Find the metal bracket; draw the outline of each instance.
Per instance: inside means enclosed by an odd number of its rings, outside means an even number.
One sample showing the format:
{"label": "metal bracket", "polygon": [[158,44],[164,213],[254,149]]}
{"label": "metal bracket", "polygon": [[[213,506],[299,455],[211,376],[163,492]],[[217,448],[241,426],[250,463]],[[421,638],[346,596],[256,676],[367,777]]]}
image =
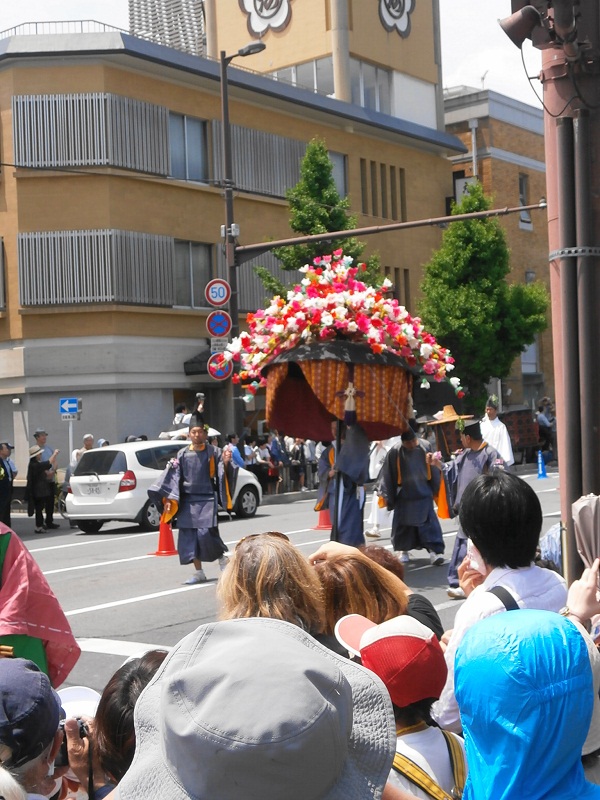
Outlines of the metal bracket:
{"label": "metal bracket", "polygon": [[557,259],[566,258],[591,257],[596,257],[600,256],[600,247],[573,247],[569,248],[565,248],[553,251],[549,253],[549,261],[553,261]]}

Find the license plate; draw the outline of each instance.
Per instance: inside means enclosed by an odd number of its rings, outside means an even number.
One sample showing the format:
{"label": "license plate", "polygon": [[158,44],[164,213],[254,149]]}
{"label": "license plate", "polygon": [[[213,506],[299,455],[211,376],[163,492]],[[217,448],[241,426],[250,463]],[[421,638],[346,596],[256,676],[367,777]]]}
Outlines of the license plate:
{"label": "license plate", "polygon": [[91,485],[86,488],[86,493],[89,495],[99,495],[101,494],[101,490],[99,486],[95,485]]}

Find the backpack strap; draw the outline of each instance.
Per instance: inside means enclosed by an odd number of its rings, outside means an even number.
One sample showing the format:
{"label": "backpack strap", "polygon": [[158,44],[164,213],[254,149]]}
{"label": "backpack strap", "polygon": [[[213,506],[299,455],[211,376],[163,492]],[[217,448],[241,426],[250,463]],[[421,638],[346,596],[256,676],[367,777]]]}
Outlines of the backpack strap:
{"label": "backpack strap", "polygon": [[457,739],[449,731],[441,730],[446,742],[451,762],[454,781],[454,787],[452,792],[452,796],[458,799],[462,798],[464,787],[466,780],[466,765],[464,753]]}
{"label": "backpack strap", "polygon": [[500,586],[495,586],[488,590],[487,591],[497,597],[504,605],[507,611],[515,610],[519,610],[519,606],[512,594],[504,587]]}
{"label": "backpack strap", "polygon": [[435,800],[454,800],[452,796],[448,794],[419,766],[406,756],[396,753],[393,762],[393,769],[407,778],[421,790]]}

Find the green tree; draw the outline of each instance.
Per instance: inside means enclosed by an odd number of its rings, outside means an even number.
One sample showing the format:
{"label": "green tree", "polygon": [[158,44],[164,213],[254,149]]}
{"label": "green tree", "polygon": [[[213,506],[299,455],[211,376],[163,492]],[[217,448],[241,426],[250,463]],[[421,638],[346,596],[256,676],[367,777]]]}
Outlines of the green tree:
{"label": "green tree", "polygon": [[[510,271],[509,254],[504,231],[496,218],[487,218],[452,222],[444,233],[441,247],[425,267],[425,276],[421,286],[423,297],[418,309],[425,327],[450,349],[456,361],[456,372],[467,392],[466,403],[473,412],[482,412],[487,393],[485,387],[491,377],[504,378],[509,374],[513,361],[547,325],[546,315],[549,303],[548,293],[542,283],[522,284],[508,284],[506,278]],[[486,210],[492,207],[480,184],[470,185],[462,202],[453,208],[453,215]]]}
{"label": "green tree", "polygon": [[[349,199],[340,197],[333,178],[333,167],[324,141],[316,137],[308,145],[300,167],[300,181],[285,194],[290,206],[290,227],[298,236],[326,233],[330,231],[350,230],[356,227],[357,218],[349,213]],[[358,264],[365,245],[353,237],[300,245],[291,245],[274,249],[274,255],[279,259],[284,270],[292,271],[312,262],[315,257],[329,254],[340,248]],[[378,284],[381,280],[380,258],[374,255],[367,263],[367,269],[359,278],[367,284]],[[280,294],[286,289],[264,268],[258,267],[254,270],[269,293]]]}

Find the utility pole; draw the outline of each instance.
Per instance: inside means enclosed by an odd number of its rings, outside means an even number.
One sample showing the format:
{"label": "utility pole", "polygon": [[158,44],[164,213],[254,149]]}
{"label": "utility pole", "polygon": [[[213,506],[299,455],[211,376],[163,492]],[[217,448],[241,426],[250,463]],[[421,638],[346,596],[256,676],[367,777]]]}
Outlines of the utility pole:
{"label": "utility pole", "polygon": [[600,417],[598,413],[600,361],[598,311],[600,307],[600,281],[597,276],[600,253],[600,9],[597,0],[512,0],[512,16],[500,23],[511,40],[520,48],[527,37],[542,51],[542,69],[540,77],[543,87],[547,186],[549,251],[558,448],[561,482],[561,517],[566,530],[563,539],[563,570],[569,583],[580,575],[583,566],[576,547],[571,507],[573,502],[588,493],[600,494]]}

